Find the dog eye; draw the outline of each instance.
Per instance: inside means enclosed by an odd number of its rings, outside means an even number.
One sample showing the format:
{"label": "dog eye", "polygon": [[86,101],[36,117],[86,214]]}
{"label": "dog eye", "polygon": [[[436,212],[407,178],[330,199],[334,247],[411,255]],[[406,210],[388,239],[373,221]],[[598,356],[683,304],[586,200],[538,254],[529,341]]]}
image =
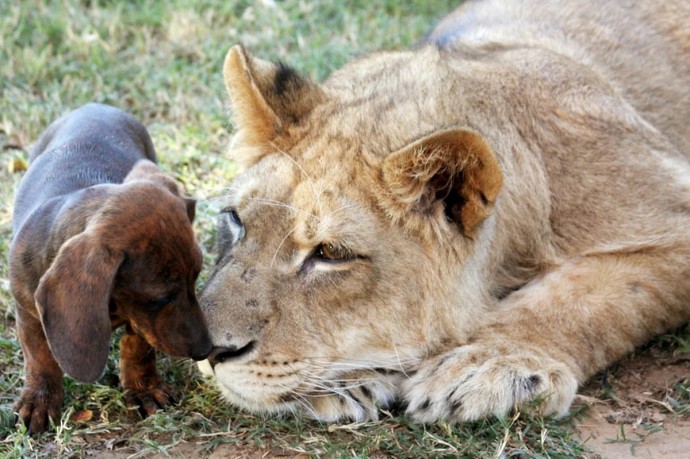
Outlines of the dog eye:
{"label": "dog eye", "polygon": [[347,261],[355,259],[356,257],[354,253],[345,247],[332,243],[321,243],[316,249],[314,253],[314,257],[321,260],[334,262],[339,261]]}
{"label": "dog eye", "polygon": [[163,297],[151,300],[148,304],[149,309],[154,311],[160,309],[169,304],[173,302],[176,297],[176,293],[171,293]]}

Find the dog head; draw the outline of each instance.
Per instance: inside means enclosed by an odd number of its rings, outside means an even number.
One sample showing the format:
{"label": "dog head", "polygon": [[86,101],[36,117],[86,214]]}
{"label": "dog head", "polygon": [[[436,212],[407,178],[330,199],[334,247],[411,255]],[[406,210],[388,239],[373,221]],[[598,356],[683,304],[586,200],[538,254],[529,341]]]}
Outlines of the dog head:
{"label": "dog head", "polygon": [[201,360],[211,351],[211,342],[195,293],[195,282],[202,266],[202,257],[194,238],[191,224],[194,217],[195,201],[182,197],[175,181],[164,174],[149,160],[141,160],[121,185],[103,185],[101,190],[94,190],[94,195],[105,194],[102,205],[89,221],[84,231],[63,244],[51,266],[41,279],[35,297],[42,321],[52,352],[63,370],[79,380],[90,381],[98,378],[107,360],[112,320],[114,324],[124,323],[154,347],[168,354]]}

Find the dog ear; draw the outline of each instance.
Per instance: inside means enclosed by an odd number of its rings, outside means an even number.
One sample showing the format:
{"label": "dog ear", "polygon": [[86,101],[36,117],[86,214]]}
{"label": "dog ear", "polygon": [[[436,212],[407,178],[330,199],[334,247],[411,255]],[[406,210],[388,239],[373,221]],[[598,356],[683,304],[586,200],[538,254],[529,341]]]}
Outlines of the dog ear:
{"label": "dog ear", "polygon": [[454,222],[465,237],[472,238],[480,224],[491,214],[494,202],[502,186],[502,176],[498,162],[484,138],[473,132],[463,129],[450,129],[434,133],[412,143],[387,157],[383,165],[383,177],[397,205],[404,212],[414,211],[426,215],[436,215],[442,211],[448,220]]}
{"label": "dog ear", "polygon": [[127,175],[122,183],[128,183],[140,180],[148,180],[156,182],[162,185],[174,194],[179,195],[181,194],[180,188],[177,182],[169,175],[160,170],[157,164],[147,159],[142,159],[137,161],[131,171]]}
{"label": "dog ear", "polygon": [[112,288],[117,271],[124,258],[123,253],[113,253],[105,247],[91,234],[87,231],[71,238],[62,246],[48,271],[41,278],[35,296],[36,303],[50,348],[57,362],[64,371],[76,379],[85,382],[95,381],[100,375],[106,363],[110,347],[111,323],[109,315],[109,304]]}
{"label": "dog ear", "polygon": [[260,159],[264,154],[271,152],[270,145],[290,124],[295,124],[325,99],[325,95],[319,86],[282,63],[273,63],[255,58],[248,54],[240,44],[229,49],[224,62],[223,73],[233,112],[233,120],[236,130],[231,150],[234,158],[242,167],[249,167]]}
{"label": "dog ear", "polygon": [[125,178],[123,182],[127,182],[145,179],[149,179],[158,175],[163,175],[159,168],[157,164],[150,160],[146,159],[139,159],[134,165]]}
{"label": "dog ear", "polygon": [[195,216],[196,200],[191,198],[184,198],[185,203],[186,207],[187,213],[190,223],[193,223]]}

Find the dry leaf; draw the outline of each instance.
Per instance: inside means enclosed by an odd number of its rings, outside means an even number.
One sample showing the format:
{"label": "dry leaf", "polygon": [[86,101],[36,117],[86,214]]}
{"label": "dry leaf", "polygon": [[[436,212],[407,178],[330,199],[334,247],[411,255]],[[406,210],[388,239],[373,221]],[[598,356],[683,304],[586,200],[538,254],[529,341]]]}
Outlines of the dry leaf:
{"label": "dry leaf", "polygon": [[73,414],[70,418],[73,422],[81,423],[89,421],[93,418],[93,412],[90,410],[81,410],[83,411],[78,411]]}

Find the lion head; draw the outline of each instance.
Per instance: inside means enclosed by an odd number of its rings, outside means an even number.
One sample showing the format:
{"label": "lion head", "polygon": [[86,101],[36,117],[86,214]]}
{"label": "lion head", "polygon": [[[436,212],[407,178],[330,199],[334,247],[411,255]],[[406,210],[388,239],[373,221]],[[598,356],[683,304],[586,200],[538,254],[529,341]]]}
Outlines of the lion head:
{"label": "lion head", "polygon": [[[486,245],[478,242],[490,237],[493,208],[503,181],[499,165],[485,139],[475,130],[438,120],[429,98],[443,97],[444,74],[436,49],[374,57],[341,70],[319,86],[288,67],[253,58],[238,46],[231,48],[224,63],[224,76],[233,109],[236,132],[230,152],[245,170],[232,183],[222,202],[217,234],[218,258],[201,298],[216,350],[200,368],[214,375],[223,394],[235,405],[257,412],[301,411],[323,420],[376,418],[376,405],[386,405],[396,397],[398,378],[412,372],[427,355],[462,341],[478,325],[490,286],[473,289],[486,266],[474,253]],[[426,71],[430,63],[441,68],[432,74]],[[430,94],[427,87],[438,87],[438,94]]]}

